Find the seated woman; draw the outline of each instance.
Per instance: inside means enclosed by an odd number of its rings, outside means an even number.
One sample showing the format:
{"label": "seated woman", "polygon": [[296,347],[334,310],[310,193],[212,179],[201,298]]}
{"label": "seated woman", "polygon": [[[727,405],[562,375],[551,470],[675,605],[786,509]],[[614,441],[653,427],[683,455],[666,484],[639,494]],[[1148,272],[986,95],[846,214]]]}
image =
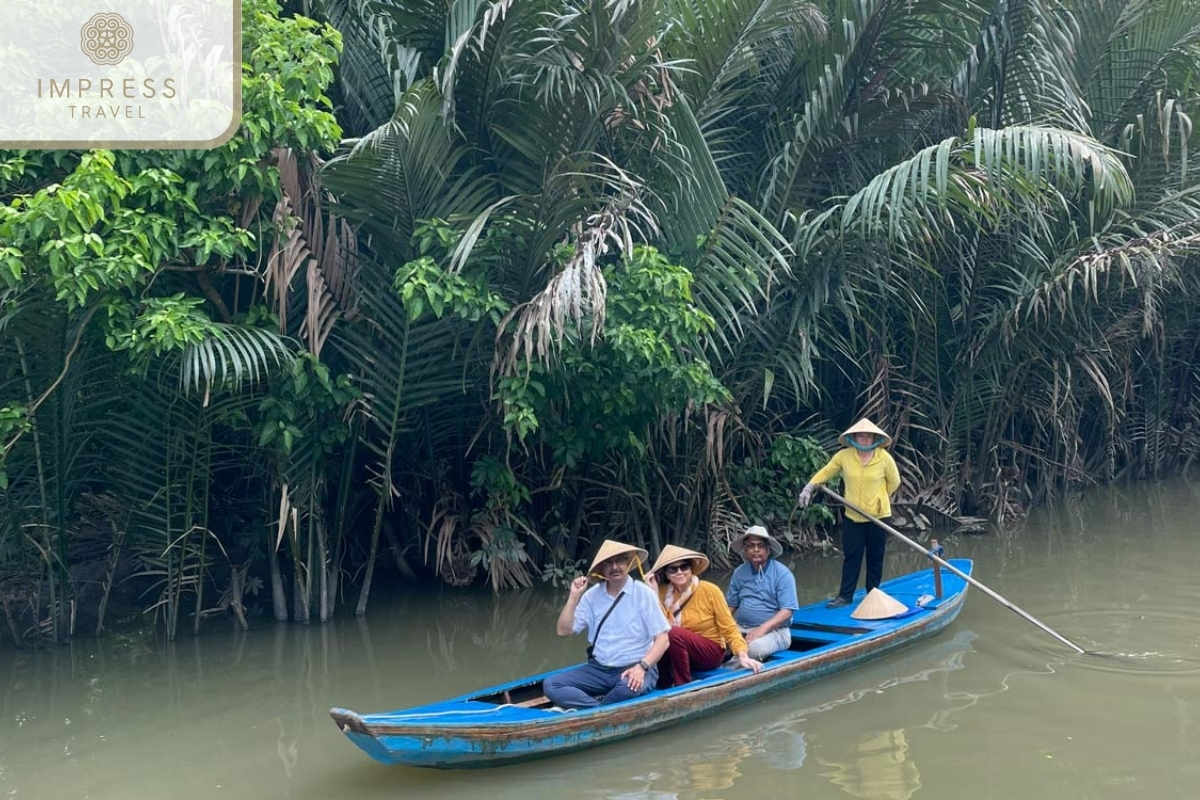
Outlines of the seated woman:
{"label": "seated woman", "polygon": [[658,685],[663,688],[683,685],[693,680],[693,670],[708,670],[717,668],[727,657],[727,649],[738,657],[741,666],[756,673],[762,669],[762,663],[749,657],[748,645],[734,620],[721,590],[712,582],[702,581],[698,578],[709,566],[709,559],[701,553],[673,545],[667,545],[657,559],[646,582],[657,590],[663,610],[670,624],[668,653],[662,661]]}

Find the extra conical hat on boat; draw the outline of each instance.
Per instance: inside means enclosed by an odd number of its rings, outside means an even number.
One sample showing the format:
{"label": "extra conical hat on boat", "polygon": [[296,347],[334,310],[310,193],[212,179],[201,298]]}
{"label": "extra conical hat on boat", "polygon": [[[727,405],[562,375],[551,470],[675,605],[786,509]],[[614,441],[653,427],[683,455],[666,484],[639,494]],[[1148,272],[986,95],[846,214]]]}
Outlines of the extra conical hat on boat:
{"label": "extra conical hat on boat", "polygon": [[593,572],[600,563],[613,557],[627,553],[632,553],[644,564],[648,558],[648,551],[638,547],[613,540],[605,540],[597,552],[589,568],[589,573]]}
{"label": "extra conical hat on boat", "polygon": [[907,607],[878,588],[873,588],[851,614],[854,619],[872,620],[887,619],[908,611]]}
{"label": "extra conical hat on boat", "polygon": [[848,446],[853,446],[851,438],[855,433],[867,433],[874,434],[883,440],[879,442],[880,446],[889,447],[892,441],[892,437],[886,433],[867,418],[864,417],[857,422],[845,431],[839,437],[839,441]]}
{"label": "extra conical hat on boat", "polygon": [[650,571],[655,573],[671,564],[683,561],[692,561],[692,574],[697,577],[708,568],[710,561],[708,557],[698,552],[674,545],[669,543],[662,551]]}

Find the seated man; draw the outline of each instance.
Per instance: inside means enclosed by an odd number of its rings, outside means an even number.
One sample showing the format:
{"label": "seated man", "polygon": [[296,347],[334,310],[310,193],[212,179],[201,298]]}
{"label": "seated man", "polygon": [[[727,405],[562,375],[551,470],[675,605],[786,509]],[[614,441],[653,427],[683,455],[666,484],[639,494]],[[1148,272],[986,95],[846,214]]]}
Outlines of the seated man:
{"label": "seated man", "polygon": [[740,629],[749,645],[749,658],[761,660],[780,650],[787,649],[791,643],[790,623],[798,605],[795,577],[789,569],[774,559],[782,554],[782,545],[761,526],[752,526],[730,544],[733,552],[741,554],[745,562],[734,570],[726,596],[727,602]]}
{"label": "seated man", "polygon": [[588,708],[621,701],[649,692],[657,682],[657,663],[667,650],[669,625],[660,607],[656,593],[643,583],[628,578],[633,556],[644,561],[649,556],[645,550],[606,539],[593,561],[588,573],[598,573],[604,581],[588,589],[586,576],[576,577],[569,588],[569,596],[558,618],[556,631],[561,637],[587,629],[590,642],[587,663],[545,679],[543,686],[544,694],[557,706],[570,709]]}

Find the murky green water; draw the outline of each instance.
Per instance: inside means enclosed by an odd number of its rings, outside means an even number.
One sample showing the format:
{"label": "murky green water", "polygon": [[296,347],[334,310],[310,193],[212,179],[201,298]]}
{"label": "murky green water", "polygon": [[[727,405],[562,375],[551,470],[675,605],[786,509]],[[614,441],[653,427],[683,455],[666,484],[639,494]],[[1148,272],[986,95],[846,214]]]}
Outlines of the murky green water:
{"label": "murky green water", "polygon": [[[481,772],[436,772],[377,766],[342,737],[326,712],[334,704],[371,712],[425,702],[568,663],[581,654],[582,642],[552,635],[561,594],[548,589],[493,600],[487,593],[447,592],[374,601],[369,617],[304,629],[261,622],[247,634],[210,624],[200,639],[163,644],[109,640],[34,654],[0,653],[0,796],[42,800],[400,798],[583,798],[709,800],[760,797],[895,799],[1192,798],[1200,791],[1200,587],[1194,565],[1200,562],[1200,486],[1175,483],[1099,492],[1037,515],[1013,535],[963,536],[946,542],[951,555],[975,558],[976,577],[1081,645],[1115,655],[1079,657],[983,594],[973,591],[959,620],[939,636],[850,673],[652,736],[565,757]],[[838,564],[834,557],[795,563],[803,602],[823,597],[835,586]],[[887,575],[917,568],[923,559],[890,546]]]}

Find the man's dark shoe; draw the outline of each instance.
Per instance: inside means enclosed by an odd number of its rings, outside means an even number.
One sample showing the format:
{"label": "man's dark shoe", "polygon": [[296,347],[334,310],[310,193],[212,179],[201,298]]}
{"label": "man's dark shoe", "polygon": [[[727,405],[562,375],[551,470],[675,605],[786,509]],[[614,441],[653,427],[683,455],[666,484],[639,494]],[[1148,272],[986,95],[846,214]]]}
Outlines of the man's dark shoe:
{"label": "man's dark shoe", "polygon": [[825,607],[830,609],[843,607],[849,605],[851,601],[845,598],[839,596],[829,601],[825,605]]}

